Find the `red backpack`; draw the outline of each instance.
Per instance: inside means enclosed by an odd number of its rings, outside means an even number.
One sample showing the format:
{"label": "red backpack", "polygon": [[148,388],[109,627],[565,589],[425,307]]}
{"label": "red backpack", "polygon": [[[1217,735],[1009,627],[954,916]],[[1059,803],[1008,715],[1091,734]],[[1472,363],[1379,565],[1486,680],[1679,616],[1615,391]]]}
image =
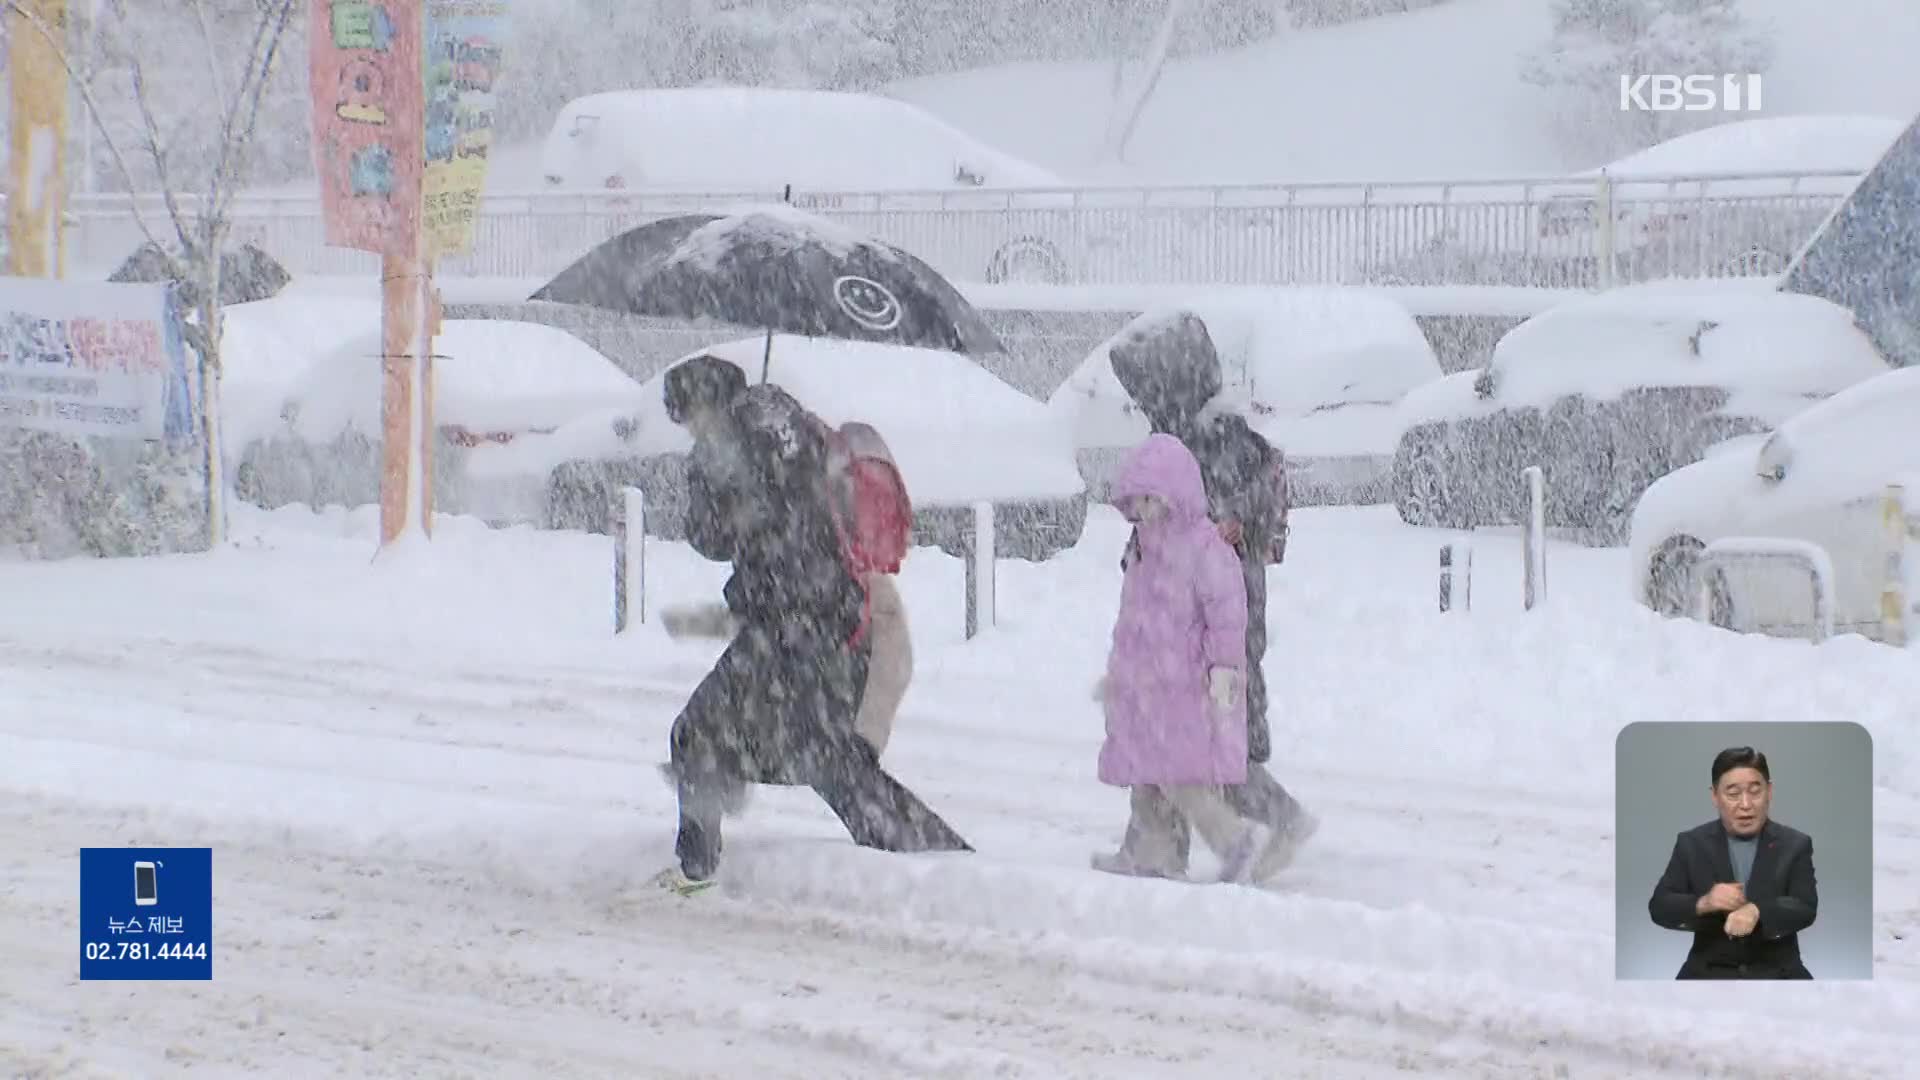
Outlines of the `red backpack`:
{"label": "red backpack", "polygon": [[[912,544],[913,512],[910,497],[893,456],[879,432],[869,424],[853,420],[828,433],[828,474],[835,522],[848,568],[864,584],[869,573],[897,574]],[[863,608],[861,623],[853,638],[856,643],[864,637],[871,617],[870,596]]]}

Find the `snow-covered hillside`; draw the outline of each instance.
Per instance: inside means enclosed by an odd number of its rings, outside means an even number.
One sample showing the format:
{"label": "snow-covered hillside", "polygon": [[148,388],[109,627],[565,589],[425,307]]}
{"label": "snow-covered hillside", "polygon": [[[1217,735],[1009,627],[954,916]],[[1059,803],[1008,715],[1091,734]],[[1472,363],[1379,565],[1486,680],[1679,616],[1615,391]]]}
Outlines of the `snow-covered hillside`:
{"label": "snow-covered hillside", "polygon": [[[1194,57],[1170,64],[1122,165],[1096,163],[1112,102],[1110,63],[1020,65],[903,82],[890,92],[928,108],[991,143],[1068,175],[1118,182],[1236,182],[1386,179],[1551,174],[1599,165],[1600,161],[1569,160],[1552,139],[1553,98],[1519,79],[1519,55],[1544,42],[1550,26],[1546,0],[1451,0],[1434,8],[1329,28],[1299,31],[1229,54]],[[1920,4],[1905,0],[1744,0],[1748,16],[1773,28],[1777,59],[1766,75],[1765,114],[1878,113],[1904,118],[1920,110]]]}

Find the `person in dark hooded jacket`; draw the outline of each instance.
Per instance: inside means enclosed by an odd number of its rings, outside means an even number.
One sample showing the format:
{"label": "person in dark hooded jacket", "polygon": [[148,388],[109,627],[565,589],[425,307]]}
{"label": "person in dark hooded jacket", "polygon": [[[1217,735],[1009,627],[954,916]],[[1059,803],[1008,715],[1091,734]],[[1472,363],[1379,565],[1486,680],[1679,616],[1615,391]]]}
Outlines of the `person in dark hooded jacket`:
{"label": "person in dark hooded jacket", "polygon": [[[1261,881],[1282,869],[1318,823],[1274,778],[1265,765],[1272,753],[1263,662],[1267,644],[1266,607],[1267,566],[1283,557],[1288,528],[1282,455],[1239,415],[1212,406],[1224,383],[1219,356],[1203,320],[1186,312],[1123,337],[1110,348],[1109,361],[1119,383],[1145,415],[1153,431],[1178,437],[1199,461],[1213,519],[1241,559],[1248,607],[1246,695],[1249,767],[1246,784],[1228,788],[1229,799],[1241,815],[1274,827],[1274,839],[1255,872]],[[1131,828],[1119,856],[1102,869],[1124,869],[1135,830]],[[1176,834],[1182,864],[1191,844],[1184,822]],[[1122,568],[1137,554],[1137,538],[1130,538]]]}
{"label": "person in dark hooded jacket", "polygon": [[684,892],[710,882],[719,865],[722,815],[729,795],[740,782],[811,786],[837,815],[857,844],[889,851],[972,850],[951,827],[881,767],[873,747],[856,733],[855,720],[866,678],[867,645],[858,640],[864,592],[844,560],[826,489],[826,439],[819,421],[780,387],[760,384],[734,395],[726,410],[724,434],[738,455],[727,482],[697,496],[689,505],[688,536],[698,551],[732,562],[733,573],[722,590],[735,634],[711,672],[696,688],[671,729],[670,759],[679,797],[678,871],[667,884]]}

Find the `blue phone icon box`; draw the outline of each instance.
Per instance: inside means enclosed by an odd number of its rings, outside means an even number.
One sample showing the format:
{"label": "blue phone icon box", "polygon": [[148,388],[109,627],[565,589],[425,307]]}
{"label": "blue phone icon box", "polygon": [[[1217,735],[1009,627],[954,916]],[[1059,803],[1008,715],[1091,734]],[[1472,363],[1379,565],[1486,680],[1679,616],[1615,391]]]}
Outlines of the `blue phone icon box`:
{"label": "blue phone icon box", "polygon": [[212,980],[212,880],[210,848],[83,848],[80,852],[80,980]]}

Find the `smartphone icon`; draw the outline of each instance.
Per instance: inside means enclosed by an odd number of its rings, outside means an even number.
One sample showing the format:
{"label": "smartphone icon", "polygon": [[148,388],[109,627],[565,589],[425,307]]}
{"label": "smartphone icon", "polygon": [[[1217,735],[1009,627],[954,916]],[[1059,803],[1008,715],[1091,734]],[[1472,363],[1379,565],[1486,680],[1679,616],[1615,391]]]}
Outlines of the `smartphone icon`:
{"label": "smartphone icon", "polygon": [[134,865],[135,879],[135,905],[140,906],[150,906],[157,905],[157,884],[156,863],[149,861],[136,861]]}

